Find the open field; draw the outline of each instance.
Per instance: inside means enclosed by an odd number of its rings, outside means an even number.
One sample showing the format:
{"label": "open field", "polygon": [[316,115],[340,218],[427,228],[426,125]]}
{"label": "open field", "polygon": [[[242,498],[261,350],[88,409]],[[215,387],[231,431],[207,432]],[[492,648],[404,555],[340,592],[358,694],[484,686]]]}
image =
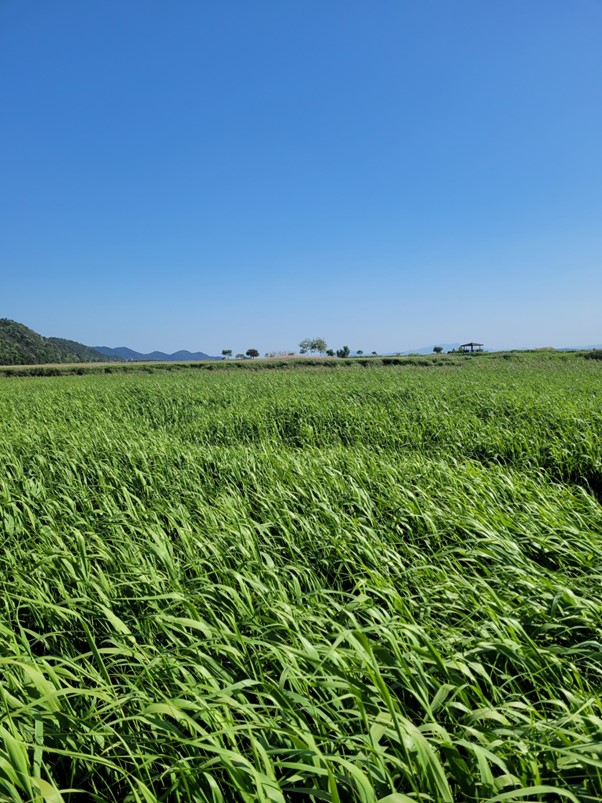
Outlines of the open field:
{"label": "open field", "polygon": [[[170,372],[187,370],[202,371],[246,370],[250,371],[301,368],[313,368],[329,370],[353,367],[373,368],[378,367],[458,367],[466,364],[467,360],[477,359],[497,362],[502,359],[509,359],[519,363],[532,359],[533,352],[508,352],[461,354],[457,352],[439,355],[433,354],[426,355],[412,354],[351,357],[342,359],[319,356],[290,355],[257,359],[166,362],[152,361],[89,363],[50,363],[19,365],[0,365],[0,377],[35,376],[56,376],[125,373],[154,373],[166,371]],[[541,349],[539,357],[547,356],[558,361],[583,357],[602,360],[602,350],[565,353],[551,353]]]}
{"label": "open field", "polygon": [[333,358],[318,356],[303,356],[296,355],[273,358],[213,360],[207,361],[150,361],[90,363],[52,363],[13,365],[0,365],[0,376],[10,377],[25,376],[56,376],[125,373],[150,373],[189,370],[203,371],[284,369],[299,368],[314,368],[337,369],[349,367],[406,366],[414,366],[429,367],[439,365],[451,366],[457,364],[464,358],[460,355],[406,355],[400,356]]}
{"label": "open field", "polygon": [[117,371],[100,375],[0,379],[0,504],[2,615],[0,622],[0,799],[15,801],[350,801],[396,803],[411,801],[600,800],[602,793],[602,363],[575,354],[487,355],[439,362],[339,369]]}

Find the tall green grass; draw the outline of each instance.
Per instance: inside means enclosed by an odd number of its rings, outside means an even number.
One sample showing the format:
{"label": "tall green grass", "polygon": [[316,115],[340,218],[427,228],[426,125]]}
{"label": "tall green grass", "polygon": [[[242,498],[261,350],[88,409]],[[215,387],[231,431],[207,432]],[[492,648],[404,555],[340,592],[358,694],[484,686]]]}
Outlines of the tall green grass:
{"label": "tall green grass", "polygon": [[0,799],[19,801],[409,801],[598,800],[602,795],[602,506],[602,382],[597,361],[531,355],[495,360],[480,358],[446,370],[400,367],[336,371],[205,372],[10,379],[0,382],[0,525],[4,547],[0,559],[3,611],[0,621]]}

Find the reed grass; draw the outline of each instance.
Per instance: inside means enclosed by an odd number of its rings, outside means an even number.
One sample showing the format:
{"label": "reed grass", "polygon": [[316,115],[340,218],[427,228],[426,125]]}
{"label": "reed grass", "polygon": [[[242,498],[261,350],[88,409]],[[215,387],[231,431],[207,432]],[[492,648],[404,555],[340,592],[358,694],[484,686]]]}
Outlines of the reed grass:
{"label": "reed grass", "polygon": [[399,367],[315,373],[310,370],[14,378],[0,382],[0,505],[2,612],[0,623],[0,799],[11,801],[342,801],[596,801],[602,796],[602,504],[602,382],[597,362],[535,354],[508,360],[474,360],[457,371]]}

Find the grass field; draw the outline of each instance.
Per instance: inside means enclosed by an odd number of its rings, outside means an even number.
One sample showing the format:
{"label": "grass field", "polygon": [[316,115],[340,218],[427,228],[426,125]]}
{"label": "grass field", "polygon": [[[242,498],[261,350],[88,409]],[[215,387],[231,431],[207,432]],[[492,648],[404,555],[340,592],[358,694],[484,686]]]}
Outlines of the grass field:
{"label": "grass field", "polygon": [[362,801],[598,801],[602,791],[602,363],[566,353],[467,357],[447,364],[257,371],[186,371],[53,377],[14,377],[0,379],[0,504],[2,615],[0,622],[0,801]]}

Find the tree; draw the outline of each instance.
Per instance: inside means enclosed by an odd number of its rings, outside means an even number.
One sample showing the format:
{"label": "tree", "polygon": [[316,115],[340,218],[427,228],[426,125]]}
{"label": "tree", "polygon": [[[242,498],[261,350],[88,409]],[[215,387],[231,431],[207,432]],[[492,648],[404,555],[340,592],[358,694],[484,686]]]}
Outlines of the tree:
{"label": "tree", "polygon": [[330,349],[327,349],[325,353],[330,357],[334,357],[335,355],[335,353],[333,349],[329,348]]}
{"label": "tree", "polygon": [[350,350],[349,346],[346,345],[336,351],[336,356],[340,358],[345,358],[349,356],[350,354]]}
{"label": "tree", "polygon": [[246,354],[248,357],[253,359],[259,357],[259,352],[257,349],[251,348],[246,351]]}
{"label": "tree", "polygon": [[436,346],[433,348],[433,352],[436,354],[440,354],[443,350],[444,349],[440,346]]}
{"label": "tree", "polygon": [[357,355],[362,356],[364,354],[363,350],[359,349],[361,350],[357,350]]}
{"label": "tree", "polygon": [[373,351],[371,352],[372,356],[377,356],[377,352],[375,351]]}
{"label": "tree", "polygon": [[236,359],[244,359],[245,357],[246,356],[242,353],[237,353],[236,355]]}
{"label": "tree", "polygon": [[327,351],[327,342],[322,338],[306,338],[299,343],[301,355],[307,353],[308,351],[312,353],[316,352],[323,353]]}
{"label": "tree", "polygon": [[227,359],[232,356],[232,349],[223,349],[221,353],[224,358]]}

